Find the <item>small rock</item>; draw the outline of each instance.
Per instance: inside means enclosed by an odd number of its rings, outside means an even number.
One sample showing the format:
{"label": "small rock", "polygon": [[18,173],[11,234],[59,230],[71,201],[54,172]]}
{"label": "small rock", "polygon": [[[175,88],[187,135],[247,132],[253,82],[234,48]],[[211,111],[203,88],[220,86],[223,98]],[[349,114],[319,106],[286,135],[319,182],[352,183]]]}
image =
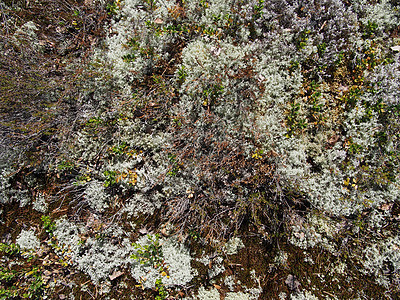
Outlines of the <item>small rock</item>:
{"label": "small rock", "polygon": [[64,294],[59,294],[59,299],[63,300],[67,298],[66,297]]}

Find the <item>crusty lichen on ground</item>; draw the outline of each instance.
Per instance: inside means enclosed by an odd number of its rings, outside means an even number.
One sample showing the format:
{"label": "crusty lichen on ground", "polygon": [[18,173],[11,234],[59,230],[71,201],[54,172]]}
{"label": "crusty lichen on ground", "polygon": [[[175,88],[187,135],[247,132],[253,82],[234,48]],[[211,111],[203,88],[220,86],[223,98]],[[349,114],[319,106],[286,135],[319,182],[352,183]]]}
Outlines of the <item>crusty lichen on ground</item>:
{"label": "crusty lichen on ground", "polygon": [[[286,0],[254,0],[248,1],[214,0],[158,1],[130,0],[69,2],[38,0],[22,6],[8,0],[1,4],[1,48],[0,86],[5,98],[1,101],[0,180],[0,237],[8,266],[20,261],[27,265],[39,284],[57,278],[56,273],[68,274],[68,284],[40,288],[40,296],[51,297],[66,289],[74,298],[97,297],[145,299],[183,298],[192,299],[318,299],[398,298],[399,292],[400,148],[400,57],[399,53],[400,9],[398,1]],[[30,262],[21,259],[17,243],[21,249],[37,249]],[[12,291],[5,272],[0,282],[1,291]],[[30,8],[42,17],[33,20]],[[53,19],[44,9],[45,3],[54,15]]]}

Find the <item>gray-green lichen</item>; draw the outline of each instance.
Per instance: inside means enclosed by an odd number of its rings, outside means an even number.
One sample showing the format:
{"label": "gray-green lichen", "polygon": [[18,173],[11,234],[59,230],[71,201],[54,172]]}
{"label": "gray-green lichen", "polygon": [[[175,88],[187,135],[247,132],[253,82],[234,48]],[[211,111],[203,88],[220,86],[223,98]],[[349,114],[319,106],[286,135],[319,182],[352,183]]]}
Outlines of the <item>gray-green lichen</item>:
{"label": "gray-green lichen", "polygon": [[385,287],[388,287],[390,283],[394,283],[398,285],[400,282],[400,240],[399,235],[381,240],[379,240],[366,247],[363,251],[363,255],[361,262],[364,268],[363,272],[366,274],[373,274],[375,277],[377,282]]}
{"label": "gray-green lichen", "polygon": [[237,237],[233,237],[225,244],[224,248],[227,255],[232,255],[237,254],[237,252],[241,249],[245,247],[242,240],[241,239]]}
{"label": "gray-green lichen", "polygon": [[38,25],[33,22],[34,21],[29,21],[21,26],[13,35],[12,38],[12,42],[16,45],[21,48],[22,53],[24,53],[24,48],[30,48],[34,50],[35,51],[41,51],[43,47],[40,44],[38,39],[37,32],[39,30]]}
{"label": "gray-green lichen", "polygon": [[60,252],[64,253],[68,259],[68,262],[84,273],[90,276],[91,280],[96,284],[101,282],[108,281],[110,276],[114,271],[127,266],[131,263],[130,255],[133,249],[129,240],[121,229],[113,226],[108,227],[97,233],[95,237],[83,238],[87,230],[85,226],[72,223],[65,219],[61,219],[56,221],[56,229],[54,233]]}
{"label": "gray-green lichen", "polygon": [[[108,5],[109,20],[102,49],[94,49],[92,60],[82,76],[89,75],[68,102],[76,113],[73,124],[63,127],[56,135],[61,142],[56,144],[61,157],[53,158],[58,164],[49,171],[56,185],[62,183],[63,205],[74,205],[76,221],[58,219],[54,233],[56,251],[66,258],[67,263],[88,275],[94,283],[110,290],[108,279],[114,272],[128,267],[131,276],[144,288],[156,289],[155,283],[159,278],[167,288],[188,287],[198,274],[192,265],[193,260],[202,263],[201,273],[217,286],[226,284],[227,291],[197,285],[199,299],[258,299],[262,293],[262,274],[251,273],[252,288],[242,287],[237,274],[231,274],[228,260],[241,259],[247,238],[241,231],[243,223],[259,231],[251,235],[275,249],[264,255],[269,272],[291,272],[298,267],[321,270],[297,279],[309,290],[295,291],[288,295],[280,293],[280,298],[315,299],[323,293],[318,284],[326,286],[328,278],[335,284],[348,273],[346,280],[351,281],[354,273],[368,275],[389,292],[398,289],[400,269],[398,224],[399,186],[399,138],[400,68],[398,48],[399,1],[333,0],[305,1],[250,0],[245,3],[228,0],[193,1],[125,1],[99,1]],[[43,186],[26,175],[36,168],[30,163],[11,166],[2,150],[0,178],[0,204],[5,206],[15,202],[24,210],[34,209],[44,214],[55,198],[38,192]],[[161,239],[162,259],[168,272],[135,261],[129,256],[136,251],[129,240],[138,233],[159,231],[158,225],[146,230],[147,222],[173,224],[169,230],[161,227],[161,234],[170,237]],[[39,23],[23,21],[8,40],[23,55],[42,51]],[[186,245],[196,247],[193,242],[204,242],[201,233],[209,230],[211,235],[230,236],[239,232],[241,239],[234,235],[215,256],[192,257]],[[16,242],[24,247],[39,247],[32,231],[22,231]],[[183,244],[173,237],[175,228],[181,229],[181,238],[190,233]],[[323,266],[326,256],[338,259],[332,267]],[[113,221],[131,225],[132,232],[125,232]],[[67,40],[58,52],[66,55]],[[149,241],[144,237],[136,242],[144,246]],[[43,175],[44,163],[36,175]],[[80,212],[85,224],[79,223]]]}
{"label": "gray-green lichen", "polygon": [[318,297],[317,297],[310,292],[308,291],[302,291],[297,293],[291,294],[290,295],[290,299],[293,300],[318,300]]}
{"label": "gray-green lichen", "polygon": [[217,289],[216,288],[212,288],[208,290],[203,287],[200,287],[200,288],[197,295],[196,294],[195,299],[200,300],[220,300],[220,295]]}
{"label": "gray-green lichen", "polygon": [[39,193],[35,198],[32,204],[32,208],[37,211],[44,214],[45,213],[47,212],[48,208],[48,204],[46,201],[45,195],[44,195],[41,193]]}

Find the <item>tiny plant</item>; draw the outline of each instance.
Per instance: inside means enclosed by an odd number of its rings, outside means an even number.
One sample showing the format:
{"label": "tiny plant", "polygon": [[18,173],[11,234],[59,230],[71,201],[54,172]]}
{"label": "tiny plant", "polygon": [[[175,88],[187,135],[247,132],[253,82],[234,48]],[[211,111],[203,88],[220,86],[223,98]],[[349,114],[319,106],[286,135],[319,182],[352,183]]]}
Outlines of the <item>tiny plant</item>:
{"label": "tiny plant", "polygon": [[298,50],[304,49],[307,44],[308,39],[311,32],[310,30],[304,30],[300,32],[297,38],[296,40],[295,38],[295,43]]}
{"label": "tiny plant", "polygon": [[254,6],[254,13],[253,18],[256,20],[263,16],[263,10],[265,5],[264,4],[264,0],[260,0],[257,2],[259,3]]}
{"label": "tiny plant", "polygon": [[57,169],[60,171],[69,171],[73,169],[74,169],[75,165],[73,162],[69,161],[63,161],[58,164]]}
{"label": "tiny plant", "polygon": [[13,269],[9,266],[8,268],[2,267],[0,270],[0,300],[11,299],[42,299],[43,294],[45,286],[42,277],[42,273],[39,267],[33,266],[25,267],[17,269]]}
{"label": "tiny plant", "polygon": [[2,268],[0,272],[0,280],[8,282],[15,278],[16,274],[16,272],[12,270],[9,270],[5,268]]}
{"label": "tiny plant", "polygon": [[0,243],[0,252],[2,252],[9,256],[11,256],[16,255],[20,253],[20,249],[19,245],[13,243],[9,244],[4,243]]}
{"label": "tiny plant", "polygon": [[113,15],[117,14],[118,10],[120,7],[120,0],[117,0],[107,4],[106,9],[109,15]]}
{"label": "tiny plant", "polygon": [[147,234],[149,244],[145,245],[144,246],[138,243],[134,243],[133,245],[137,251],[136,254],[132,254],[130,258],[137,260],[140,264],[144,264],[151,265],[156,268],[162,268],[163,262],[163,256],[161,247],[162,247],[159,241],[159,235],[157,234],[153,236]]}
{"label": "tiny plant", "polygon": [[50,216],[45,216],[44,214],[41,218],[41,219],[43,223],[43,227],[48,234],[51,235],[52,235],[56,228],[56,227],[55,223],[51,220]]}
{"label": "tiny plant", "polygon": [[[161,276],[167,276],[169,279],[168,272],[168,267],[165,263],[163,258],[162,247],[159,240],[159,236],[157,233],[153,236],[147,234],[148,242],[145,246],[138,243],[132,243],[136,250],[136,254],[132,254],[130,258],[137,260],[141,264],[151,266],[158,270]],[[155,282],[156,292],[157,290],[158,294],[155,298],[157,300],[162,300],[167,299],[168,293],[163,283],[162,282],[162,278],[158,278]]]}
{"label": "tiny plant", "polygon": [[169,295],[161,279],[157,279],[155,283],[156,289],[158,293],[158,294],[155,298],[155,300],[166,300]]}
{"label": "tiny plant", "polygon": [[116,178],[118,174],[118,172],[116,171],[111,171],[107,170],[103,172],[103,174],[106,178],[104,183],[104,187],[109,187],[116,183]]}
{"label": "tiny plant", "polygon": [[374,22],[368,21],[366,25],[364,25],[364,29],[363,36],[365,38],[373,38],[375,36],[378,25]]}
{"label": "tiny plant", "polygon": [[102,124],[103,123],[102,119],[95,117],[94,118],[90,118],[85,124],[86,127],[95,128]]}
{"label": "tiny plant", "polygon": [[320,43],[322,44],[317,45],[318,52],[319,56],[321,56],[322,57],[326,50],[327,46],[325,42]]}
{"label": "tiny plant", "polygon": [[184,82],[187,76],[187,73],[184,65],[183,65],[178,69],[177,73],[178,77],[178,81],[181,85]]}
{"label": "tiny plant", "polygon": [[168,172],[168,175],[172,176],[176,176],[179,172],[181,170],[181,166],[180,165],[177,161],[176,154],[171,154],[171,152],[168,156],[170,164],[170,168]]}

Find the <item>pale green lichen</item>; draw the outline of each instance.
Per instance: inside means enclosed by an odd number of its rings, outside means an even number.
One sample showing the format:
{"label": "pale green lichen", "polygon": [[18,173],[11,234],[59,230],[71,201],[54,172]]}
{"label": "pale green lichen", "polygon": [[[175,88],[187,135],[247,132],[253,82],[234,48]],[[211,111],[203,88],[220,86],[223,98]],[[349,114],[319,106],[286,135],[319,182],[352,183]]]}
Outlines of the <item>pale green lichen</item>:
{"label": "pale green lichen", "polygon": [[[11,39],[13,43],[20,47],[25,48],[27,47],[32,49],[35,51],[41,51],[43,47],[40,44],[38,39],[37,32],[39,30],[38,25],[33,22],[34,21],[29,21],[21,26],[14,34]],[[24,53],[25,49],[21,52]]]}
{"label": "pale green lichen", "polygon": [[322,246],[326,250],[334,254],[338,251],[337,250],[334,242],[335,238],[340,231],[341,227],[341,223],[336,223],[329,218],[323,216],[310,214],[305,220],[300,218],[295,221],[292,227],[292,234],[289,240],[292,244],[297,246],[303,249],[306,249],[317,245]]}
{"label": "pale green lichen", "polygon": [[293,300],[318,300],[318,297],[317,297],[310,292],[308,291],[303,291],[298,293],[292,294],[290,295],[290,299]]}
{"label": "pale green lichen", "polygon": [[364,268],[363,273],[368,274],[373,274],[375,277],[377,282],[385,287],[389,286],[391,282],[398,284],[400,283],[400,240],[399,236],[395,236],[390,238],[384,239],[371,244],[363,250],[363,258],[360,260]]}
{"label": "pale green lichen", "polygon": [[219,257],[214,258],[212,261],[212,266],[208,271],[208,275],[210,279],[214,278],[222,273],[226,270],[225,266],[223,264],[223,258],[219,256]]}
{"label": "pale green lichen", "polygon": [[233,291],[236,283],[235,282],[235,277],[233,275],[229,275],[224,278],[224,284],[228,287],[229,291]]}
{"label": "pale green lichen", "polygon": [[275,257],[274,259],[274,263],[279,266],[283,266],[286,267],[287,265],[288,257],[288,253],[287,253],[283,251],[279,251]]}
{"label": "pale green lichen", "polygon": [[109,207],[109,202],[111,197],[107,194],[105,190],[104,183],[101,182],[97,180],[92,180],[85,184],[84,198],[88,203],[91,208],[98,212],[102,212]]}
{"label": "pale green lichen", "polygon": [[[112,226],[99,233],[94,237],[90,237],[84,240],[80,237],[87,231],[84,226],[75,224],[65,219],[56,220],[56,229],[54,233],[60,251],[64,251],[68,250],[68,262],[75,266],[81,271],[90,276],[91,280],[96,284],[109,280],[109,277],[113,271],[131,264],[130,255],[133,248],[128,238],[124,237],[125,233],[120,228]],[[120,242],[114,243],[113,240],[120,240]]]}
{"label": "pale green lichen", "polygon": [[225,244],[224,248],[227,255],[232,255],[237,254],[239,250],[245,247],[242,240],[241,239],[237,237],[233,237]]}
{"label": "pale green lichen", "polygon": [[32,208],[37,211],[43,213],[43,214],[47,212],[48,207],[48,203],[46,201],[45,195],[41,193],[39,193],[35,198],[32,205]]}
{"label": "pale green lichen", "polygon": [[217,289],[216,288],[212,288],[208,290],[207,291],[204,287],[200,287],[200,288],[197,295],[196,294],[195,299],[200,300],[220,300],[220,295]]}
{"label": "pale green lichen", "polygon": [[1,204],[5,204],[9,202],[10,201],[10,197],[9,192],[10,194],[10,189],[11,185],[9,181],[9,176],[13,171],[9,169],[3,168],[0,173],[0,202]]}
{"label": "pale green lichen", "polygon": [[[128,215],[127,223],[162,210],[164,204],[173,222],[190,210],[200,215],[198,201],[202,199],[208,204],[216,198],[217,207],[206,207],[206,211],[218,211],[221,206],[234,213],[234,209],[268,186],[272,197],[287,230],[289,243],[305,250],[315,248],[338,257],[346,249],[357,254],[349,258],[386,288],[399,283],[399,241],[395,233],[388,233],[393,216],[391,211],[400,196],[399,181],[397,122],[395,107],[399,105],[399,56],[389,51],[399,43],[389,36],[399,23],[398,4],[394,1],[278,1],[251,1],[244,3],[223,0],[174,2],[126,0],[117,2],[116,15],[110,23],[104,49],[96,54],[99,61],[97,72],[113,78],[106,82],[83,85],[85,89],[94,88],[93,97],[83,93],[76,102],[83,108],[77,114],[77,128],[63,138],[64,132],[58,135],[66,144],[65,155],[77,163],[78,176],[74,179],[73,200],[101,217],[120,209],[119,215]],[[131,250],[127,233],[101,229],[97,237],[80,238],[89,230],[82,224],[59,220],[54,234],[61,249],[71,249],[71,262],[97,283],[104,281],[113,270],[132,265],[132,276],[146,288],[154,288],[154,283],[161,275],[159,270],[138,264],[128,257]],[[218,143],[229,145],[226,157],[237,146],[244,161],[263,158],[262,166],[271,164],[273,172],[267,182],[253,188],[250,180],[242,187],[239,178],[262,179],[264,173],[254,175],[256,167],[242,173],[226,168],[210,168],[207,175],[199,157],[207,161],[220,151]],[[186,248],[174,239],[162,239],[163,258],[170,274],[162,280],[166,286],[187,285],[197,274],[190,266],[191,258]],[[208,275],[215,283],[222,278],[228,288],[227,299],[259,297],[261,288],[233,293],[239,282],[233,275],[223,279],[226,263],[221,255],[211,259],[207,256],[197,260],[209,266]],[[10,175],[16,170],[3,169],[0,178],[0,203],[7,204],[14,200],[27,210],[31,199],[28,191],[12,189],[22,184]],[[39,27],[28,21],[9,39],[17,46],[35,48]],[[137,152],[130,157],[111,155],[107,149],[124,143]],[[237,237],[232,237],[223,249],[227,255],[236,255],[245,244]],[[289,255],[281,250],[273,260],[271,268],[288,268]],[[178,163],[167,154],[181,151],[174,143],[192,137]],[[298,105],[297,118],[305,122],[300,129],[290,127],[289,116],[292,106]],[[219,290],[200,288],[198,297],[219,299]],[[174,98],[162,112],[151,109],[163,101],[158,98],[165,90],[167,99]],[[345,275],[350,265],[339,262],[329,274]],[[322,122],[316,122],[311,102],[316,96]],[[290,295],[291,299],[316,299],[309,291]],[[359,252],[346,242],[354,236],[364,244]],[[109,174],[124,174],[135,171],[135,182],[123,175],[111,181]],[[46,201],[39,196],[33,203],[33,209],[41,210]],[[377,66],[369,65],[356,74],[364,60],[376,60]],[[315,267],[320,261],[304,254],[304,261]],[[273,220],[263,202],[259,214]],[[89,131],[90,120],[97,120],[100,127]],[[218,184],[207,185],[211,176],[218,177]],[[363,216],[363,224],[355,224],[354,216]],[[260,287],[256,273],[252,272],[252,281]],[[176,172],[168,172],[173,162],[178,165]],[[317,277],[322,281],[327,280],[327,274],[319,273]],[[375,55],[366,59],[366,48]],[[17,238],[23,244],[28,233]],[[346,99],[359,89],[361,94]],[[213,115],[218,124],[207,121]],[[151,80],[151,88],[141,86]],[[187,153],[197,153],[185,161]],[[359,74],[363,83],[353,80]],[[175,49],[178,42],[184,49]],[[382,102],[380,111],[374,108]],[[118,240],[118,245],[107,242]]]}
{"label": "pale green lichen", "polygon": [[249,300],[253,299],[248,294],[241,292],[228,292],[226,295],[225,299],[228,300]]}
{"label": "pale green lichen", "polygon": [[287,298],[287,294],[284,292],[280,292],[278,298],[279,296],[279,300],[286,300]]}

